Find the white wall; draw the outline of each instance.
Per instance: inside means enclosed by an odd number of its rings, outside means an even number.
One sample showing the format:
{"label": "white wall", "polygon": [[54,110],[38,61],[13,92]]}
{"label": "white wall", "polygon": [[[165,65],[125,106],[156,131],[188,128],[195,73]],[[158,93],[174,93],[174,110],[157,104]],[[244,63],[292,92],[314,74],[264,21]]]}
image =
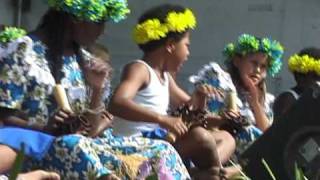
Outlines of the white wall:
{"label": "white wall", "polygon": [[[132,11],[128,19],[118,24],[107,24],[106,34],[99,41],[108,46],[111,51],[113,64],[115,68],[115,82],[117,81],[120,69],[126,63],[133,59],[141,57],[141,53],[132,41],[131,35],[131,31],[139,15],[146,9],[154,5],[166,2],[178,3],[189,7],[193,9],[198,19],[198,28],[192,33],[191,56],[178,77],[179,82],[188,89],[187,77],[191,74],[196,72],[202,65],[210,61],[217,61],[222,62],[221,52],[225,44],[236,39],[238,35],[245,32],[260,36],[267,36],[280,41],[285,47],[285,62],[288,56],[306,46],[320,46],[320,0],[195,0],[191,1],[183,0],[129,0],[129,5]],[[42,0],[31,0],[31,11],[23,14],[22,25],[30,30],[35,27],[46,8]],[[283,69],[279,76],[269,81],[269,91],[277,94],[293,85],[293,80],[287,69],[287,65],[284,63]],[[0,23],[11,24],[13,21],[13,12],[10,5],[10,0],[0,0]]]}

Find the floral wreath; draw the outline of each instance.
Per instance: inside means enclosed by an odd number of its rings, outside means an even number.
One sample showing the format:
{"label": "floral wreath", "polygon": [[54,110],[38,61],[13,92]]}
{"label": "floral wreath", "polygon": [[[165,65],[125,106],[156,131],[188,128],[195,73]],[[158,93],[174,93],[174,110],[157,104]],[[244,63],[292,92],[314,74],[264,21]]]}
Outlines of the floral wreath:
{"label": "floral wreath", "polygon": [[108,20],[112,20],[114,22],[118,22],[126,18],[126,16],[130,11],[127,6],[127,0],[48,0],[48,5],[52,8],[59,11],[63,11],[71,14],[81,20],[85,20],[95,22],[99,22]]}
{"label": "floral wreath", "polygon": [[304,55],[298,56],[300,55],[296,54],[292,56],[291,56],[288,61],[289,70],[292,72],[296,72],[300,73],[305,74],[313,72],[317,74],[318,75],[320,75],[320,59],[316,59],[308,55]]}
{"label": "floral wreath", "polygon": [[164,23],[161,23],[159,19],[155,18],[153,19],[149,19],[141,23],[136,25],[134,29],[133,34],[134,41],[138,44],[145,44],[151,41],[156,40],[160,40],[161,38],[165,38],[169,32],[178,32],[180,33],[185,31],[188,29],[194,29],[196,26],[196,19],[194,15],[190,9],[187,9],[183,12],[169,12],[166,18]]}
{"label": "floral wreath", "polygon": [[240,35],[237,42],[235,43],[229,43],[224,49],[223,54],[228,58],[226,59],[230,61],[236,54],[243,55],[245,55],[249,53],[262,52],[268,55],[269,59],[268,66],[268,72],[271,76],[275,76],[280,70],[282,65],[283,47],[278,41],[272,40],[268,38],[262,38],[260,39],[248,34],[243,34],[241,35]]}
{"label": "floral wreath", "polygon": [[18,28],[14,27],[5,27],[3,31],[0,32],[0,43],[7,43],[11,41],[19,38],[26,35],[26,31],[23,29]]}

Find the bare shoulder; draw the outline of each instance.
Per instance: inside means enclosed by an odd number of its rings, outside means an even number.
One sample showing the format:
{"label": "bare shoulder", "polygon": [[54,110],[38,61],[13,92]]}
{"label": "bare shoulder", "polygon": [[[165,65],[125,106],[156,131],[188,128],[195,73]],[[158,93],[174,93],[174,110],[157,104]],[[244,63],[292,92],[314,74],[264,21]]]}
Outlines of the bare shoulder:
{"label": "bare shoulder", "polygon": [[122,79],[130,79],[136,77],[148,77],[148,70],[145,64],[138,62],[134,61],[134,62],[129,63],[126,65],[125,66],[122,73]]}

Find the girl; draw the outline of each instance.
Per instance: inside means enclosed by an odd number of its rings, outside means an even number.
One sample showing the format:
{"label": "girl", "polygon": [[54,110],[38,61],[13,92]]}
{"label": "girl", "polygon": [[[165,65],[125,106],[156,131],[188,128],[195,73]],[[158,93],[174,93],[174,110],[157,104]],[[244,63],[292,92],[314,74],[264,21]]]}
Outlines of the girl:
{"label": "girl", "polygon": [[[199,126],[189,130],[182,121],[181,117],[168,116],[167,111],[170,105],[172,109],[192,101],[189,95],[184,92],[176,83],[169,72],[177,72],[182,66],[189,56],[190,34],[190,30],[196,27],[196,20],[191,10],[178,5],[164,4],[150,9],[141,16],[134,30],[134,38],[139,47],[144,53],[142,59],[136,60],[125,67],[123,71],[121,81],[115,91],[110,103],[109,108],[110,112],[116,116],[114,123],[114,131],[115,135],[156,137],[163,139],[167,136],[167,130],[173,133],[177,136],[177,141],[173,144],[183,159],[191,159],[192,161],[199,170],[195,178],[212,179],[217,178],[220,167],[220,162],[217,151],[217,146],[213,136],[204,128]],[[202,96],[206,95],[206,89],[203,94],[198,91],[195,94]],[[226,140],[233,141],[231,136],[225,136]],[[232,153],[232,147],[230,151],[225,152],[226,156]]]}
{"label": "girl", "polygon": [[298,99],[301,94],[307,89],[320,80],[320,71],[318,70],[320,66],[320,49],[313,47],[302,49],[299,53],[294,55],[290,57],[288,62],[289,70],[293,73],[295,81],[296,81],[296,85],[287,91],[279,95],[275,101],[273,109],[275,115],[275,119],[277,119],[286,113],[291,107]]}
{"label": "girl", "polygon": [[207,106],[209,111],[220,114],[208,117],[209,125],[223,129],[228,129],[234,136],[236,140],[236,155],[240,155],[249,145],[265,131],[269,128],[273,119],[271,105],[273,101],[273,96],[266,91],[266,77],[268,72],[272,77],[279,71],[282,63],[281,58],[283,54],[283,48],[279,43],[268,38],[260,38],[247,34],[242,34],[235,43],[231,43],[226,46],[224,50],[224,55],[226,56],[227,74],[216,64],[212,63],[206,66],[202,69],[197,77],[197,83],[205,83],[225,91],[236,91],[237,98],[233,100],[235,103],[233,110],[225,109],[228,103],[226,98],[228,92],[225,92],[225,97],[221,98],[214,97],[208,101]]}
{"label": "girl", "polygon": [[[110,119],[105,114],[105,109],[102,97],[105,89],[105,81],[108,69],[105,64],[97,61],[93,58],[86,58],[81,48],[92,45],[103,32],[105,22],[109,20],[116,22],[122,20],[129,11],[127,7],[127,2],[123,0],[78,1],[58,0],[48,0],[49,8],[37,29],[29,34],[9,43],[6,47],[1,47],[0,60],[1,87],[0,103],[1,109],[0,118],[4,123],[50,133],[54,132],[60,135],[61,126],[67,126],[74,122],[69,118],[72,114],[64,109],[60,111],[53,94],[54,87],[59,83],[67,91],[67,95],[72,111],[77,115],[81,114],[85,128],[63,131],[61,132],[69,134],[55,138],[42,159],[33,159],[26,164],[27,168],[36,166],[55,171],[66,179],[134,179],[143,172],[142,165],[148,163],[152,165],[152,171],[158,176],[166,175],[178,179],[188,179],[189,176],[178,155],[170,145],[161,141],[154,141],[142,138],[116,138],[111,135],[110,129],[103,131],[108,127]],[[73,134],[77,132],[85,135]]]}

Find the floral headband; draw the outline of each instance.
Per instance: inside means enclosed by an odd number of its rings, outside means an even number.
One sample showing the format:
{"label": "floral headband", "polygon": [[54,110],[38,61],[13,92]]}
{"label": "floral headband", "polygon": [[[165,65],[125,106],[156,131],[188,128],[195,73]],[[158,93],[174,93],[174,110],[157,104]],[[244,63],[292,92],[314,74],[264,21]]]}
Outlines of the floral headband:
{"label": "floral headband", "polygon": [[130,11],[127,6],[127,0],[48,0],[48,5],[52,8],[59,11],[63,11],[67,13],[71,14],[81,20],[85,20],[95,22],[99,22],[108,20],[112,20],[114,22],[118,22],[126,18],[126,16]]}
{"label": "floral headband", "polygon": [[291,56],[288,61],[288,65],[291,72],[296,72],[300,73],[305,74],[313,72],[317,74],[318,75],[320,75],[320,59],[316,59],[308,55],[302,55],[300,56],[296,54],[292,56]]}
{"label": "floral headband", "polygon": [[183,12],[169,12],[164,23],[161,23],[159,19],[149,19],[141,23],[136,25],[133,32],[134,41],[138,44],[145,44],[151,41],[155,40],[159,40],[166,37],[169,32],[178,32],[180,33],[185,31],[188,29],[194,29],[196,26],[196,19],[194,15],[190,9],[187,9]]}
{"label": "floral headband", "polygon": [[26,35],[26,31],[23,29],[18,28],[14,27],[5,27],[3,31],[0,32],[0,43],[7,43],[11,41],[21,37],[25,35]]}
{"label": "floral headband", "polygon": [[283,47],[278,41],[272,40],[268,38],[264,38],[260,39],[248,34],[244,34],[240,35],[237,42],[233,43],[229,43],[224,49],[223,54],[227,57],[227,61],[228,60],[232,59],[235,55],[239,54],[240,55],[245,55],[249,53],[262,52],[268,55],[269,59],[268,66],[268,73],[272,76],[274,76],[280,71],[282,64],[283,49],[285,49]]}

